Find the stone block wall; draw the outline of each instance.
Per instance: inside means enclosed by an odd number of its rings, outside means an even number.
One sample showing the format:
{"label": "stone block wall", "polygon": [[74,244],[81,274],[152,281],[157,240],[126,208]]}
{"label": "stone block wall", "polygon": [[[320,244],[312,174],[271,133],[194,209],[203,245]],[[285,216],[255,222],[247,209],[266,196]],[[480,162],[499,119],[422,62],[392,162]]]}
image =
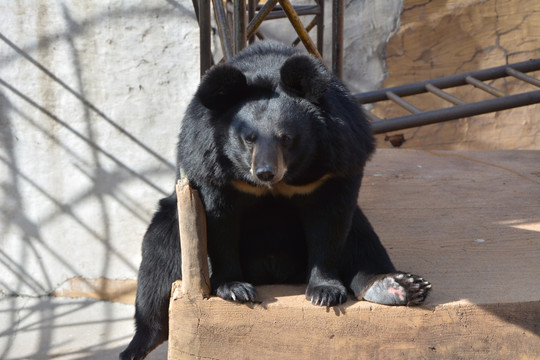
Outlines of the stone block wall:
{"label": "stone block wall", "polygon": [[[388,76],[383,87],[388,87],[524,61],[540,57],[540,4],[534,1],[520,0],[511,1],[481,0],[462,1],[458,0],[441,1],[405,0],[401,17],[401,26],[394,37],[388,43],[386,54]],[[403,133],[406,141],[401,147],[421,149],[540,149],[540,104],[401,131],[390,134]],[[512,78],[491,81],[488,83],[510,94],[539,89],[531,85]],[[467,102],[490,99],[494,97],[472,87],[457,87],[447,91]],[[411,103],[423,110],[427,110],[450,105],[433,95],[429,94],[411,99]],[[406,111],[388,102],[379,104],[373,111],[381,118],[407,115]],[[377,143],[382,147],[391,147],[389,143],[384,141],[385,135],[380,135]],[[540,71],[531,74],[540,79]]]}

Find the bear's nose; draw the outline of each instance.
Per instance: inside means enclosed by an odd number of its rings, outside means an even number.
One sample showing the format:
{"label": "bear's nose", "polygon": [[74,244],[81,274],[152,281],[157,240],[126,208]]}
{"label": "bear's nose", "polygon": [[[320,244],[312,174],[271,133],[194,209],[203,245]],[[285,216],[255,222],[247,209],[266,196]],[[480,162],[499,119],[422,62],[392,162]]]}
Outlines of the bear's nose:
{"label": "bear's nose", "polygon": [[274,179],[275,176],[273,168],[270,166],[262,166],[257,168],[255,173],[258,179],[264,182],[269,182]]}

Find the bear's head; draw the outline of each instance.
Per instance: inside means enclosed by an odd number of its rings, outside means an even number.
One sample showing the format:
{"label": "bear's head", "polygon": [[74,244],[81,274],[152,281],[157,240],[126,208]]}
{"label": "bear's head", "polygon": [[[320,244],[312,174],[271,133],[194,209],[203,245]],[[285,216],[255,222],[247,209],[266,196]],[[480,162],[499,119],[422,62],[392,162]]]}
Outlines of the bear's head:
{"label": "bear's head", "polygon": [[204,152],[214,151],[224,157],[218,167],[228,167],[226,172],[230,181],[238,180],[253,186],[272,188],[279,184],[303,185],[315,182],[329,175],[344,175],[349,171],[344,168],[357,167],[356,163],[365,161],[366,156],[355,149],[360,141],[354,140],[356,123],[361,124],[358,107],[350,101],[347,91],[325,66],[312,56],[296,53],[279,59],[269,67],[242,66],[242,62],[216,65],[206,73],[195,95],[195,99],[209,115],[209,121],[205,124],[213,129],[214,139],[207,139],[210,145]]}
{"label": "bear's head", "polygon": [[313,169],[312,163],[317,157],[317,127],[324,126],[317,102],[325,95],[333,76],[320,62],[308,55],[296,54],[284,61],[278,72],[244,73],[233,65],[223,64],[213,67],[204,77],[196,94],[201,104],[213,112],[213,121],[227,125],[223,135],[223,150],[234,165],[234,178],[254,185],[271,187],[281,182],[298,182],[315,180],[324,175]]}

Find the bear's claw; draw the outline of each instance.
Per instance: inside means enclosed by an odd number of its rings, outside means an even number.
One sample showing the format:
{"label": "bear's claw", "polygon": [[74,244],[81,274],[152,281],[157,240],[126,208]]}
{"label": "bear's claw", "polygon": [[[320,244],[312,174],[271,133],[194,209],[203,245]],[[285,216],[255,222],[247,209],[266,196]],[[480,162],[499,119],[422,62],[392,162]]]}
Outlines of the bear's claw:
{"label": "bear's claw", "polygon": [[317,285],[315,286],[308,286],[306,293],[306,298],[311,301],[314,305],[325,306],[333,306],[341,304],[347,301],[347,292],[344,286],[340,285]]}
{"label": "bear's claw", "polygon": [[235,281],[221,284],[216,291],[216,295],[226,300],[234,301],[239,302],[254,302],[256,298],[257,294],[255,288],[251,284],[244,282],[239,282]]}

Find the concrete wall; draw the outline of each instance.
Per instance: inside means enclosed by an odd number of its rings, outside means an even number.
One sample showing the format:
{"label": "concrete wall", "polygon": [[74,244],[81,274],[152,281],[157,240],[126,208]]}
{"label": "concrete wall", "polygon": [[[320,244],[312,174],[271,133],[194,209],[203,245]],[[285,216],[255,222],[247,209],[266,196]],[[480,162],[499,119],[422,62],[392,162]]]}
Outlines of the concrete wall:
{"label": "concrete wall", "polygon": [[[382,86],[388,87],[525,61],[540,57],[540,5],[539,1],[519,0],[508,1],[486,0],[455,0],[439,1],[405,0],[401,20],[401,27],[387,45],[387,68],[389,75]],[[529,106],[395,132],[387,135],[403,134],[406,140],[402,147],[418,149],[479,150],[486,149],[507,149],[540,150],[540,104]],[[532,85],[510,77],[488,82],[493,86],[509,94],[516,94],[539,89]],[[492,99],[493,96],[471,86],[446,89],[449,93],[467,102],[471,102]],[[434,95],[427,94],[405,99],[424,111],[445,107],[451,105]],[[407,115],[407,111],[387,101],[379,103],[374,110],[375,115],[385,118]],[[385,135],[380,135],[378,144],[382,147],[391,147],[390,143],[384,141]],[[540,70],[530,74],[540,79]]]}
{"label": "concrete wall", "polygon": [[87,1],[5,1],[0,7],[0,197],[2,214],[0,220],[0,292],[7,294],[41,295],[50,293],[71,277],[127,279],[134,278],[139,264],[141,239],[158,199],[173,190],[176,135],[182,114],[198,81],[198,28],[189,1]]}
{"label": "concrete wall", "polygon": [[[159,198],[173,190],[176,135],[182,115],[199,79],[198,30],[190,0],[74,1],[19,0],[1,3],[0,11],[0,294],[39,295],[51,294],[94,296],[116,300],[118,293],[131,292],[126,302],[130,302],[140,258],[141,239]],[[347,3],[345,77],[354,90],[374,88],[385,78],[384,51],[388,39],[398,26],[402,0],[371,1],[354,0]]]}

